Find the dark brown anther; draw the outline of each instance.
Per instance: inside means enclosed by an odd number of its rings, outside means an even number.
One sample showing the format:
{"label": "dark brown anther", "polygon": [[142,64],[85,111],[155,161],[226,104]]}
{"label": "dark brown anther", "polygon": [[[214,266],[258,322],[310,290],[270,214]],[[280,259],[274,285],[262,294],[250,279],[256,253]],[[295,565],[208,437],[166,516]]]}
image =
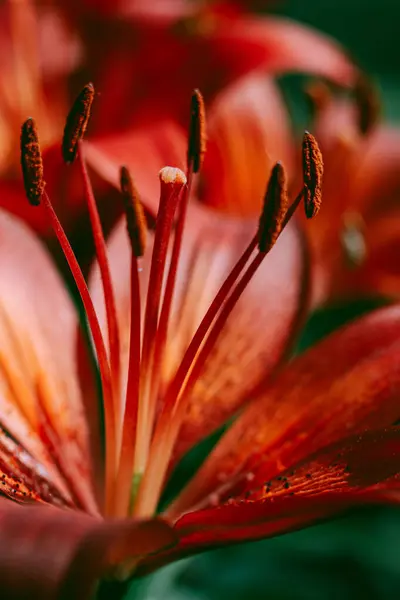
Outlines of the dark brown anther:
{"label": "dark brown anther", "polygon": [[360,75],[354,88],[354,95],[358,116],[358,124],[360,132],[365,135],[367,134],[375,127],[379,120],[381,112],[381,103],[377,87],[373,83],[370,79],[363,75]]}
{"label": "dark brown anther", "polygon": [[189,130],[189,135],[187,159],[188,167],[192,166],[193,172],[197,173],[200,169],[202,165],[204,157],[206,145],[206,134],[205,113],[204,100],[199,90],[195,89],[192,94],[191,103],[191,112]]}
{"label": "dark brown anther", "polygon": [[92,83],[87,83],[77,97],[68,115],[64,131],[62,143],[62,154],[63,158],[66,163],[72,163],[76,156],[78,149],[78,142],[82,139],[87,127],[90,116],[92,105],[95,93],[94,87]]}
{"label": "dark brown anther", "polygon": [[258,238],[258,243],[259,251],[267,254],[276,242],[281,232],[288,206],[287,188],[285,171],[281,163],[277,162],[273,168],[269,179],[265,196],[263,208],[259,223]]}
{"label": "dark brown anther", "polygon": [[303,170],[304,192],[304,197],[305,211],[307,218],[313,218],[318,214],[322,199],[323,160],[321,151],[313,135],[306,131],[303,138],[302,152],[303,156]]}
{"label": "dark brown anther", "polygon": [[133,254],[137,257],[142,257],[145,251],[146,243],[147,224],[142,205],[139,198],[139,195],[134,184],[129,171],[127,167],[122,166],[120,170],[120,187],[125,211],[128,234],[131,242]]}
{"label": "dark brown anther", "polygon": [[36,124],[33,118],[29,118],[22,124],[20,141],[21,151],[21,163],[24,185],[27,198],[32,206],[39,206],[45,185],[43,178],[43,164]]}

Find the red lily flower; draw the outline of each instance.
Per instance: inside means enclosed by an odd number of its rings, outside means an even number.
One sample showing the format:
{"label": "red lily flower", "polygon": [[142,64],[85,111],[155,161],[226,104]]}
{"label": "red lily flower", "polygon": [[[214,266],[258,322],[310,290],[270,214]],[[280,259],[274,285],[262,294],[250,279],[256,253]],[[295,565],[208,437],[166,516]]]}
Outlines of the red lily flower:
{"label": "red lily flower", "polygon": [[[66,8],[72,9],[72,22],[77,23],[85,42],[87,70],[85,76],[95,81],[97,88],[108,92],[99,99],[94,122],[99,133],[112,133],[148,122],[153,123],[155,115],[174,118],[180,125],[185,117],[186,99],[193,88],[200,87],[207,103],[226,85],[255,70],[261,70],[270,75],[296,71],[318,74],[346,87],[353,84],[357,76],[357,70],[346,57],[339,45],[309,28],[285,19],[251,15],[229,3],[212,3],[178,1],[145,3],[129,0],[128,2],[102,3],[104,13],[90,2],[69,3]],[[161,106],[159,101],[161,94],[163,101]]]}
{"label": "red lily flower", "polygon": [[325,161],[324,212],[318,228],[311,225],[308,231],[315,267],[315,299],[352,297],[366,294],[373,295],[381,294],[396,299],[400,291],[400,274],[395,258],[398,254],[400,226],[400,213],[398,207],[400,188],[400,132],[396,127],[374,122],[365,132],[360,129],[360,113],[356,105],[348,100],[336,100],[327,96],[323,107],[318,111],[314,129],[317,134],[324,152]]}
{"label": "red lily flower", "polygon": [[[84,597],[103,568],[120,575],[151,568],[180,555],[214,545],[275,534],[330,516],[355,502],[397,500],[400,432],[397,428],[366,434],[356,441],[341,442],[341,451],[325,447],[354,432],[390,424],[398,418],[397,399],[400,387],[400,308],[385,309],[342,330],[284,368],[280,364],[304,312],[307,284],[304,245],[298,229],[289,219],[304,195],[309,215],[317,211],[320,192],[320,158],[315,141],[309,134],[304,141],[304,188],[289,207],[283,166],[278,163],[271,172],[260,223],[222,218],[188,201],[192,180],[199,168],[204,149],[201,96],[193,95],[187,174],[168,166],[160,172],[161,198],[155,233],[146,242],[146,226],[138,197],[126,167],[120,171],[128,231],[119,226],[111,237],[107,253],[85,165],[85,150],[79,139],[86,127],[94,87],[85,87],[68,119],[63,144],[64,157],[71,161],[76,154],[83,172],[99,262],[93,271],[89,292],[45,188],[36,130],[31,118],[24,124],[21,142],[23,171],[28,200],[50,220],[77,284],[90,329],[100,375],[105,422],[105,479],[93,472],[101,455],[98,450],[91,465],[89,432],[95,434],[96,419],[87,420],[77,374],[79,356],[74,354],[77,320],[71,300],[48,255],[26,226],[6,213],[0,213],[0,278],[2,367],[0,467],[4,500],[0,508],[0,583],[9,598],[26,598],[34,592],[45,598]],[[173,530],[153,517],[168,473],[183,452],[242,408],[242,413],[194,478],[163,515],[172,522],[182,513]],[[178,540],[176,554],[151,555]],[[91,479],[102,482],[103,494],[95,495]],[[13,500],[22,505],[36,500],[43,507],[15,506]],[[178,212],[171,245],[174,212]],[[147,289],[142,321],[143,292]],[[134,516],[122,522],[112,518]],[[279,364],[280,373],[270,380]]]}
{"label": "red lily flower", "polygon": [[[351,85],[356,71],[337,44],[313,31],[284,20],[248,16],[224,6],[201,7],[193,3],[124,3],[131,16],[103,16],[100,9],[107,3],[54,3],[50,6],[35,5],[33,1],[22,3],[11,3],[1,8],[5,64],[1,68],[2,87],[5,91],[0,109],[0,120],[3,160],[0,155],[1,201],[7,209],[30,221],[40,235],[49,234],[46,224],[37,213],[31,214],[20,199],[22,188],[16,177],[15,134],[18,124],[30,114],[35,114],[41,129],[43,154],[49,175],[47,185],[66,226],[78,223],[84,211],[83,194],[79,181],[65,172],[55,142],[60,134],[63,115],[83,71],[89,71],[100,93],[91,129],[94,136],[114,135],[133,126],[144,127],[150,125],[148,144],[155,156],[147,171],[152,174],[157,172],[161,157],[161,165],[176,162],[165,149],[163,126],[157,127],[159,121],[186,121],[186,100],[194,86],[200,85],[209,100],[228,82],[261,67],[267,74],[298,70],[323,75],[342,85]],[[61,17],[68,8],[68,27]],[[168,14],[155,8],[162,5]]]}

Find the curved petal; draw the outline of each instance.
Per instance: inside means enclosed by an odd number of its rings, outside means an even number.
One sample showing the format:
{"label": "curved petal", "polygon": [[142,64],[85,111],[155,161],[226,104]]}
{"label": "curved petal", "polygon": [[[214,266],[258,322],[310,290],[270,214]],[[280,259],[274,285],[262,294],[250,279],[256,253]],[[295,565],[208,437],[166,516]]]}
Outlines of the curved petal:
{"label": "curved petal", "polygon": [[200,502],[208,503],[232,493],[232,489],[242,489],[248,480],[258,480],[259,476],[267,480],[324,446],[352,432],[391,424],[399,417],[398,396],[400,388],[400,306],[378,311],[335,333],[295,360],[280,374],[272,385],[251,403],[221,440],[188,486],[175,503],[174,514],[180,514]]}
{"label": "curved petal", "polygon": [[289,71],[300,71],[315,74],[326,77],[342,85],[351,85],[354,81],[357,71],[347,58],[339,45],[327,36],[322,35],[312,28],[306,27],[288,19],[273,17],[262,18],[241,17],[222,20],[219,27],[209,35],[216,56],[215,60],[228,63],[235,68],[237,74],[247,72],[252,69],[261,67],[273,74]]}
{"label": "curved petal", "polygon": [[91,487],[91,469],[88,450],[88,433],[81,395],[77,381],[77,367],[74,354],[77,319],[74,307],[66,289],[45,250],[25,225],[6,213],[0,211],[0,423],[36,460],[40,462],[52,473],[56,473],[55,463],[88,510],[96,510]]}
{"label": "curved petal", "polygon": [[292,137],[284,104],[276,85],[262,73],[256,73],[242,78],[219,94],[210,108],[208,122],[208,137],[207,150],[201,175],[200,200],[206,204],[227,212],[244,216],[258,216],[265,191],[267,179],[273,165],[278,161],[282,161],[289,174],[292,169],[293,158]]}
{"label": "curved petal", "polygon": [[90,597],[97,579],[101,576],[115,572],[126,561],[134,562],[142,557],[173,545],[175,541],[175,535],[172,529],[163,521],[156,519],[148,521],[123,521],[103,522],[80,513],[65,511],[50,507],[21,507],[6,500],[0,500],[0,534],[2,541],[0,552],[0,586],[3,596],[10,600],[24,600],[29,597],[40,598],[44,600],[65,600],[73,598],[77,600],[85,600]]}
{"label": "curved petal", "polygon": [[[188,412],[180,433],[178,445],[175,450],[175,460],[200,439],[210,433],[234,414],[256,388],[271,376],[285,355],[302,318],[308,291],[304,250],[298,230],[289,225],[248,286],[228,320],[192,392]],[[255,223],[223,218],[193,204],[189,211],[181,254],[170,324],[170,332],[163,369],[164,385],[170,380],[181,361],[186,348],[223,281],[253,236],[256,229]],[[123,223],[114,233],[109,244],[109,255],[116,296],[122,344],[125,353],[121,359],[126,365],[129,330],[129,315],[130,295],[128,274],[130,250]],[[98,270],[92,275],[91,288],[101,324],[105,328],[104,303],[101,292]],[[146,289],[151,253],[151,248],[141,263],[142,293]]]}
{"label": "curved petal", "polygon": [[382,498],[398,501],[397,495],[390,496],[388,492],[398,492],[400,485],[400,428],[393,428],[388,430],[374,431],[342,441],[320,452],[310,459],[275,479],[266,482],[258,489],[249,490],[246,494],[221,507],[190,513],[182,517],[175,526],[181,542],[171,552],[176,556],[179,551],[183,554],[214,546],[276,535],[311,524],[317,520],[329,517],[351,505],[378,501]]}
{"label": "curved petal", "polygon": [[205,5],[193,15],[170,22],[162,18],[149,19],[138,16],[130,19],[103,19],[94,14],[82,25],[96,26],[96,36],[86,36],[87,67],[91,77],[103,93],[98,99],[93,121],[98,134],[125,129],[143,122],[151,123],[155,116],[173,118],[186,127],[188,118],[188,101],[193,88],[199,87],[207,101],[225,86],[242,76],[261,69],[268,74],[278,74],[289,71],[301,71],[324,76],[342,85],[350,85],[354,82],[357,71],[335,42],[311,29],[285,19],[241,16]]}

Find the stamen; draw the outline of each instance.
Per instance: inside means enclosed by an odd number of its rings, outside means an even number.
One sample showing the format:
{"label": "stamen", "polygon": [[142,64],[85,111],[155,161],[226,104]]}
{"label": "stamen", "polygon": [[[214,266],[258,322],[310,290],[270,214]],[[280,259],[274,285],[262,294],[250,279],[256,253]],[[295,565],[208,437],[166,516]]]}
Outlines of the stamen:
{"label": "stamen", "polygon": [[124,199],[127,226],[132,248],[131,269],[131,303],[129,356],[128,377],[120,456],[119,466],[116,483],[116,490],[115,515],[122,517],[128,513],[134,462],[135,445],[137,430],[140,380],[141,307],[140,300],[140,289],[138,263],[137,258],[143,255],[146,243],[146,222],[143,209],[129,172],[126,167],[121,167],[120,174],[121,191]]}
{"label": "stamen", "polygon": [[144,254],[146,246],[147,223],[142,205],[140,201],[139,196],[128,169],[125,165],[120,168],[120,187],[124,206],[128,233],[131,243],[133,253],[135,257],[140,257]]}
{"label": "stamen", "polygon": [[83,275],[67,237],[55,212],[48,196],[44,191],[43,168],[37,132],[34,120],[29,118],[22,126],[21,139],[21,162],[27,196],[30,203],[35,206],[39,206],[41,198],[43,201],[42,206],[46,213],[69,266],[81,298],[89,324],[98,360],[104,399],[106,434],[107,441],[106,448],[106,511],[108,511],[111,503],[111,494],[115,471],[115,426],[110,368],[107,359],[107,355],[99,324],[89,292]]}
{"label": "stamen", "polygon": [[195,89],[192,94],[191,105],[191,114],[189,130],[189,139],[187,159],[188,169],[192,167],[193,172],[197,173],[200,169],[202,165],[204,157],[206,144],[206,127],[204,101],[199,89]]}
{"label": "stamen", "polygon": [[264,253],[268,253],[277,240],[282,229],[285,217],[288,207],[288,201],[286,179],[285,171],[281,163],[277,162],[273,168],[267,186],[262,213],[260,218],[258,236],[259,240],[258,244],[260,252]]}
{"label": "stamen", "polygon": [[43,178],[43,164],[36,124],[33,118],[28,118],[23,124],[21,130],[21,137],[20,141],[21,149],[21,163],[24,185],[27,198],[31,205],[38,206],[41,200],[45,186]]}
{"label": "stamen", "polygon": [[379,120],[381,112],[381,103],[377,88],[376,87],[369,78],[362,74],[358,79],[354,89],[354,96],[357,108],[358,116],[358,125],[361,133],[365,135],[369,133],[375,126]]}
{"label": "stamen", "polygon": [[131,299],[130,332],[128,378],[120,455],[116,484],[115,515],[122,517],[128,514],[134,463],[135,445],[137,437],[138,414],[140,383],[140,363],[141,319],[140,288],[137,256],[132,251],[131,266]]}
{"label": "stamen", "polygon": [[186,183],[186,175],[179,169],[168,167],[164,167],[159,174],[161,186],[160,201],[156,227],[146,304],[142,353],[141,382],[141,389],[138,416],[138,429],[137,450],[135,456],[135,473],[143,473],[147,460],[148,450],[152,427],[152,423],[155,407],[149,405],[149,397],[151,386],[151,377],[154,354],[154,345],[156,337],[163,277],[172,225],[179,197],[183,187]]}
{"label": "stamen", "polygon": [[321,152],[317,143],[313,135],[306,131],[303,138],[303,169],[304,193],[305,211],[307,218],[312,218],[316,216],[320,208],[322,197],[323,160]]}
{"label": "stamen", "polygon": [[62,143],[62,154],[63,158],[66,163],[72,163],[75,159],[78,148],[78,144],[85,132],[90,116],[91,108],[95,93],[94,87],[92,83],[87,83],[77,97],[67,117]]}
{"label": "stamen", "polygon": [[101,222],[89,175],[87,170],[82,143],[78,142],[79,151],[78,156],[79,164],[84,186],[84,193],[87,204],[93,236],[103,289],[106,313],[110,355],[110,364],[113,392],[115,418],[117,429],[120,425],[119,402],[118,403],[120,380],[120,342],[115,299],[107,253],[106,245]]}
{"label": "stamen", "polygon": [[45,210],[70,269],[82,301],[88,321],[98,361],[100,377],[102,385],[105,419],[106,451],[106,514],[111,509],[111,496],[114,482],[116,455],[114,405],[110,370],[107,358],[107,354],[98,319],[83,275],[68,239],[46,193],[44,193],[42,206]]}

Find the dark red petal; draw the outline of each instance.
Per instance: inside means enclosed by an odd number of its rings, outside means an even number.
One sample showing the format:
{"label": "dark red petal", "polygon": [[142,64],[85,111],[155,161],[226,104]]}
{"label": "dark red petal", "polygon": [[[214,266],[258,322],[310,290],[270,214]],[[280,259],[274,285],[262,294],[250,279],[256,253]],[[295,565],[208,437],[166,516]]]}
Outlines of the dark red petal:
{"label": "dark red petal", "polygon": [[398,400],[400,389],[400,306],[378,311],[337,332],[294,361],[279,375],[273,385],[251,403],[221,440],[179,499],[174,508],[175,514],[181,514],[202,500],[212,501],[218,488],[229,490],[236,477],[243,483],[248,476],[256,481],[269,479],[324,446],[361,429],[390,425],[399,417],[400,411]]}
{"label": "dark red petal", "polygon": [[85,600],[89,597],[96,579],[114,571],[126,561],[126,566],[132,561],[131,567],[138,558],[157,552],[174,544],[176,538],[172,529],[163,520],[136,521],[132,520],[105,522],[90,517],[85,514],[45,507],[21,507],[7,500],[0,500],[0,582],[1,596],[10,600],[27,600],[32,597],[47,600]]}
{"label": "dark red petal", "polygon": [[370,432],[350,438],[321,451],[312,458],[287,472],[240,497],[221,507],[190,513],[182,517],[175,526],[180,538],[180,544],[172,553],[179,552],[179,548],[186,551],[225,543],[265,537],[281,533],[332,515],[351,505],[378,501],[381,497],[399,502],[398,495],[389,496],[388,492],[398,492],[400,488],[400,427]]}
{"label": "dark red petal", "polygon": [[242,17],[222,20],[218,29],[210,35],[210,45],[215,54],[215,60],[233,65],[237,73],[244,73],[258,67],[264,68],[270,73],[281,73],[285,71],[301,71],[320,75],[331,79],[342,85],[351,85],[356,75],[356,70],[347,58],[339,45],[327,36],[320,35],[317,31],[287,19],[273,17],[263,18]]}

